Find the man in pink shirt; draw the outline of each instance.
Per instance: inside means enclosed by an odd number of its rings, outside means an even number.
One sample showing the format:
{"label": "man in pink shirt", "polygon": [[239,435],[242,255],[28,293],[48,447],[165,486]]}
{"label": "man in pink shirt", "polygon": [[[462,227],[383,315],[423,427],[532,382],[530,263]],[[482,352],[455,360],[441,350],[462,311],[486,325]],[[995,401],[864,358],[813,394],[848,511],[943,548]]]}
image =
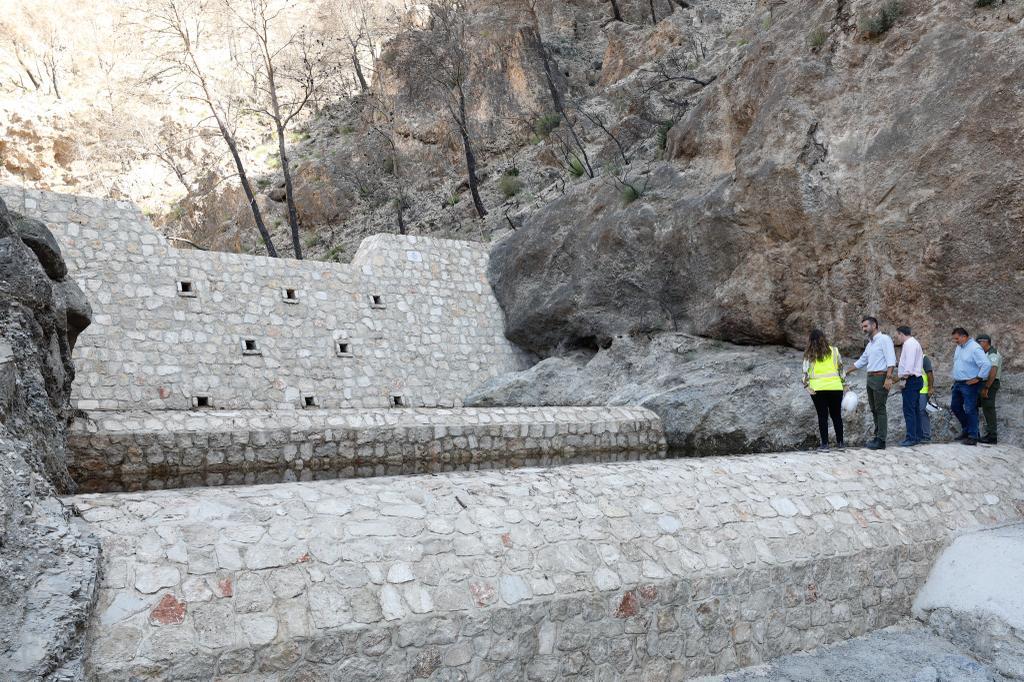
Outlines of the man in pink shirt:
{"label": "man in pink shirt", "polygon": [[902,391],[903,410],[907,434],[905,440],[898,444],[902,447],[909,447],[919,444],[922,439],[922,424],[925,417],[922,413],[920,395],[923,384],[923,350],[921,344],[913,337],[911,328],[907,326],[899,326],[896,331],[895,340],[902,348],[897,370],[897,376],[904,384]]}

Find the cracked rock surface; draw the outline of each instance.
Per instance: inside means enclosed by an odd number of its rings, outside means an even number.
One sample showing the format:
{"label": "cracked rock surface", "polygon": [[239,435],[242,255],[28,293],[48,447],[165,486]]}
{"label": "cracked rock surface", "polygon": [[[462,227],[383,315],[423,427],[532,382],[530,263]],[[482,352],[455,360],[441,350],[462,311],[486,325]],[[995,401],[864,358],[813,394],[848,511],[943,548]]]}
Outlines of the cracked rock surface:
{"label": "cracked rock surface", "polygon": [[71,345],[78,332],[88,324],[90,311],[75,282],[61,278],[67,273],[56,242],[42,224],[10,214],[0,200],[0,671],[4,680],[74,680],[82,677],[81,659],[85,624],[95,599],[100,545],[82,523],[72,520],[68,509],[55,496],[72,488],[65,457],[65,433],[69,412],[69,393],[74,370],[71,360]]}

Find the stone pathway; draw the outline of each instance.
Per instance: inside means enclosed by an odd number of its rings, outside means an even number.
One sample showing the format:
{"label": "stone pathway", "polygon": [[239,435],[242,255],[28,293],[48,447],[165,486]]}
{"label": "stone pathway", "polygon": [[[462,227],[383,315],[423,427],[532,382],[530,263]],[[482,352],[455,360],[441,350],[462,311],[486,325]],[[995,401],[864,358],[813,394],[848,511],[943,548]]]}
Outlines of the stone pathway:
{"label": "stone pathway", "polygon": [[220,679],[416,679],[660,680],[720,672],[863,634],[903,619],[938,550],[959,530],[1021,519],[1024,514],[1024,452],[1016,449],[935,445],[905,450],[793,454],[581,465],[554,468],[80,496],[68,499],[103,540],[105,574],[91,635],[90,671],[98,679],[208,679],[214,670]]}

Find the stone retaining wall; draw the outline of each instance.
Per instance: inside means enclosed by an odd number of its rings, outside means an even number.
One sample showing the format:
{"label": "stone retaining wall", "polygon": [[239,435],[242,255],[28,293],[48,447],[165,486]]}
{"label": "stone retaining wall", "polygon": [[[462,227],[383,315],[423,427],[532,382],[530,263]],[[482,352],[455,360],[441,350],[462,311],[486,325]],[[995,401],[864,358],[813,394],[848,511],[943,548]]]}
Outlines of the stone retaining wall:
{"label": "stone retaining wall", "polygon": [[105,578],[91,630],[90,673],[94,679],[145,679],[306,680],[667,680],[718,672],[855,636],[909,616],[911,601],[939,549],[959,531],[1024,517],[1024,450],[935,445],[880,452],[852,449],[839,452],[655,461],[492,472],[81,496],[69,499],[103,540]]}
{"label": "stone retaining wall", "polygon": [[75,348],[77,375],[73,395],[80,409],[188,409],[201,402],[218,409],[375,408],[391,406],[458,407],[464,393],[494,376],[525,367],[525,357],[504,338],[503,316],[486,279],[487,248],[485,244],[399,235],[377,235],[364,240],[351,264],[302,261],[172,248],[133,204],[0,186],[0,195],[11,209],[45,221],[60,242],[73,279],[81,285],[96,314]]}
{"label": "stone retaining wall", "polygon": [[230,411],[91,413],[88,419],[78,419],[69,433],[70,469],[82,492],[259,483],[549,465],[576,462],[624,461],[664,455],[666,445],[660,419],[647,409],[631,407],[358,410],[352,411],[307,410],[270,412]]}

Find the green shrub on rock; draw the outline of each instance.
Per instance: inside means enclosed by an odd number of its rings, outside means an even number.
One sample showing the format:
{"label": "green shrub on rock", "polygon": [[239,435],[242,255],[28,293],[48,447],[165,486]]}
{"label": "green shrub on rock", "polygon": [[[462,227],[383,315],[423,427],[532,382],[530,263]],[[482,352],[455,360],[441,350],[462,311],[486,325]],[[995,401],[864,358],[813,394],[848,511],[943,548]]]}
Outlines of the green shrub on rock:
{"label": "green shrub on rock", "polygon": [[665,150],[667,146],[668,136],[669,132],[675,124],[675,121],[671,120],[665,120],[660,123],[657,132],[657,138],[658,148],[661,150]]}
{"label": "green shrub on rock", "polygon": [[561,116],[556,113],[542,115],[534,124],[534,132],[538,138],[542,139],[547,137],[552,131],[558,127],[561,121]]}
{"label": "green shrub on rock", "polygon": [[624,184],[621,193],[624,204],[628,205],[640,198],[643,194],[643,190],[635,185],[633,184]]}
{"label": "green shrub on rock", "polygon": [[499,188],[506,199],[516,195],[522,190],[522,184],[518,177],[514,175],[507,174],[502,176],[499,182]]}
{"label": "green shrub on rock", "polygon": [[858,28],[865,37],[872,38],[877,38],[885,34],[903,14],[903,6],[899,0],[887,0],[876,13],[868,16],[862,17],[858,23]]}
{"label": "green shrub on rock", "polygon": [[585,171],[582,161],[578,157],[574,156],[570,160],[568,166],[568,172],[574,177],[578,178],[583,176]]}
{"label": "green shrub on rock", "polygon": [[822,28],[817,27],[808,34],[807,41],[810,48],[818,48],[823,46],[827,39],[827,33]]}

